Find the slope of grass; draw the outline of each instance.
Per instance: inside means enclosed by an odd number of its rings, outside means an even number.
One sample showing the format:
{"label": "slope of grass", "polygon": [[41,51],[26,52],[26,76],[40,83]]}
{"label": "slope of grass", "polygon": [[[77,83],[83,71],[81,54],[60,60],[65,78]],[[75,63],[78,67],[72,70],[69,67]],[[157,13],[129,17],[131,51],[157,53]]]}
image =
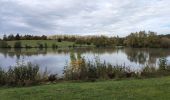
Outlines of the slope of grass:
{"label": "slope of grass", "polygon": [[3,100],[169,100],[170,98],[170,77],[164,77],[162,78],[156,78],[139,80],[135,79],[129,80],[114,81],[114,80],[107,81],[103,81],[91,83],[90,82],[76,83],[69,83],[69,82],[54,84],[38,86],[19,88],[11,88],[1,87],[0,90],[0,99]]}
{"label": "slope of grass", "polygon": [[[22,47],[26,47],[24,46],[26,45],[34,47],[38,47],[36,46],[40,43],[44,45],[45,44],[47,44],[48,47],[52,47],[53,44],[55,44],[59,46],[60,47],[66,47],[71,46],[75,43],[74,42],[70,42],[66,41],[59,42],[56,40],[20,40],[20,41],[22,45]],[[14,45],[16,41],[8,41],[7,43],[12,47],[14,47]]]}

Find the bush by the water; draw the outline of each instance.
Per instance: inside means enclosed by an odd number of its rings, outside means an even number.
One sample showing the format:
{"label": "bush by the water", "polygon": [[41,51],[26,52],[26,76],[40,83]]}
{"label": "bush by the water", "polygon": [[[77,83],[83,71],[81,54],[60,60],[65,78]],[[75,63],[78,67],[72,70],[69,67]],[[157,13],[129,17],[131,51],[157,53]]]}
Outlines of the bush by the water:
{"label": "bush by the water", "polygon": [[[13,66],[8,69],[9,70],[2,70],[4,69],[0,68],[0,85],[17,86],[26,86],[38,84],[42,82],[44,82],[48,81],[48,79],[51,81],[51,79],[52,78],[47,78],[52,76],[50,74],[49,77],[47,71],[44,71],[42,74],[39,69],[40,69],[39,66],[31,63],[26,63],[26,64],[22,62],[23,63],[18,62],[16,66]],[[53,81],[55,80],[53,79],[52,79]]]}
{"label": "bush by the water", "polygon": [[16,41],[18,42],[15,42],[14,47],[15,48],[22,48],[22,45],[20,41]]}
{"label": "bush by the water", "polygon": [[155,77],[166,76],[170,75],[170,66],[167,65],[167,59],[165,58],[160,58],[159,61],[159,68],[156,69],[155,67],[149,66],[144,67],[141,71],[141,76],[144,77],[148,78],[149,77]]}
{"label": "bush by the water", "polygon": [[96,60],[94,62],[90,61],[86,61],[80,54],[77,54],[71,53],[70,57],[71,59],[71,61],[69,65],[65,67],[64,74],[65,79],[68,80],[91,80],[93,81],[97,79],[107,79],[120,78],[124,78],[135,77],[136,75],[137,74],[128,67],[122,66],[116,65],[118,66],[114,66],[110,64],[106,64],[105,62],[101,62],[97,57]]}
{"label": "bush by the water", "polygon": [[16,85],[20,86],[29,85],[36,84],[40,79],[38,77],[39,73],[39,69],[38,65],[34,65],[30,63],[26,64],[19,64],[13,67],[11,67],[6,71],[1,68],[0,69],[0,85],[5,85],[16,86]]}
{"label": "bush by the water", "polygon": [[59,48],[58,47],[58,45],[54,44],[52,44],[52,48],[55,49]]}
{"label": "bush by the water", "polygon": [[71,60],[70,64],[65,67],[64,74],[64,78],[67,80],[85,80],[94,81],[97,79],[110,79],[127,78],[141,78],[154,77],[165,76],[170,75],[170,66],[167,65],[167,61],[165,58],[161,58],[159,64],[159,68],[148,66],[144,67],[141,71],[137,72],[130,69],[130,67],[119,65],[114,66],[110,64],[104,63],[106,62],[101,62],[100,59],[96,58],[96,59],[94,62],[89,60],[90,61],[86,61],[83,56],[82,58],[81,55],[82,54],[77,54],[71,53],[70,56]]}

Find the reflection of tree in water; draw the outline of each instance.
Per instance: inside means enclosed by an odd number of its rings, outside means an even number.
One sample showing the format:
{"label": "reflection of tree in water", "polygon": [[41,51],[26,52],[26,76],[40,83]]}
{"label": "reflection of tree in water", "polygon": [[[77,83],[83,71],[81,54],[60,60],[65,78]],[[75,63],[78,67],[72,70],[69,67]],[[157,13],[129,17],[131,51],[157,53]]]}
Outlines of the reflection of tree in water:
{"label": "reflection of tree in water", "polygon": [[157,59],[164,57],[166,58],[167,57],[170,55],[170,50],[168,49],[156,49],[158,48],[154,49],[156,48],[150,49],[145,49],[139,48],[141,49],[133,48],[127,48],[125,49],[125,53],[126,53],[128,57],[127,58],[132,62],[138,63],[141,64],[150,64],[148,65],[152,64],[156,64]]}
{"label": "reflection of tree in water", "polygon": [[43,54],[43,55],[47,54],[47,50],[45,49],[42,50],[38,49],[33,49],[35,50],[29,49],[31,50],[22,49],[16,48],[18,49],[0,49],[0,53],[4,55],[5,58],[8,56],[12,58],[14,58],[16,56],[17,59],[20,59],[21,56],[27,56],[30,57],[28,56]]}
{"label": "reflection of tree in water", "polygon": [[148,63],[155,63],[158,59],[163,57],[167,58],[170,54],[170,50],[168,49],[156,49],[152,50],[154,49],[150,49],[148,50],[149,54],[149,60],[150,62]]}
{"label": "reflection of tree in water", "polygon": [[139,50],[135,50],[130,48],[126,48],[128,49],[125,49],[125,53],[127,54],[127,58],[132,62],[138,63],[141,64],[145,64],[146,60],[147,62],[148,54],[145,52],[140,50],[139,52]]}
{"label": "reflection of tree in water", "polygon": [[[165,58],[170,55],[170,50],[168,49],[160,49],[156,48],[151,49],[133,48],[115,49],[111,48],[74,48],[74,49],[72,48],[73,51],[79,53],[83,54],[84,53],[94,53],[101,54],[108,53],[110,54],[122,52],[126,54],[129,61],[141,64],[155,64],[158,59],[162,57],[166,57]],[[12,58],[15,57],[17,57],[17,59],[20,59],[21,56],[27,56],[27,57],[35,55],[34,56],[41,54],[42,55],[46,55],[47,53],[56,54],[66,54],[70,53],[71,50],[69,49],[61,49],[63,48],[57,49],[42,49],[34,48],[28,49],[22,48],[24,49],[0,49],[0,53],[4,55],[4,57],[8,57],[8,56]]]}
{"label": "reflection of tree in water", "polygon": [[15,56],[19,57],[18,58],[22,55],[27,56],[39,55],[40,54],[46,55],[48,53],[53,53],[57,54],[56,53],[60,54],[64,53],[62,54],[66,54],[71,53],[69,52],[73,50],[74,52],[83,53],[89,53],[89,52],[102,54],[105,53],[111,53],[109,54],[120,51],[117,49],[101,48],[99,49],[95,48],[97,49],[93,48],[76,48],[69,50],[71,49],[61,49],[63,48],[59,49],[47,49],[43,48],[45,49],[32,48],[30,49],[26,48],[18,49],[20,48],[15,49],[11,48],[13,49],[0,49],[0,53],[4,55],[4,57],[10,56],[12,58]]}
{"label": "reflection of tree in water", "polygon": [[[103,54],[106,53],[110,53],[111,54],[119,51],[119,49],[107,48],[78,48],[73,50],[75,51],[73,52],[86,53],[90,53],[88,52],[95,53]],[[70,51],[71,50],[67,51],[70,52]]]}

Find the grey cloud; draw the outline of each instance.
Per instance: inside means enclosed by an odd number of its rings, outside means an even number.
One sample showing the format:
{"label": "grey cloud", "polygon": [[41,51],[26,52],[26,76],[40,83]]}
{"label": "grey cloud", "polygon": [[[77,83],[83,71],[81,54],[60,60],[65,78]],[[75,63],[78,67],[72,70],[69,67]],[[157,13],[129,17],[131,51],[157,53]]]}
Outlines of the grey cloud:
{"label": "grey cloud", "polygon": [[50,34],[54,33],[67,34],[97,34],[102,33],[108,35],[114,35],[125,36],[132,32],[142,30],[151,30],[156,31],[160,33],[169,33],[170,29],[167,27],[170,22],[170,13],[169,15],[170,10],[169,6],[170,2],[169,0],[0,0],[0,33],[21,33],[26,34],[24,33],[41,34]]}

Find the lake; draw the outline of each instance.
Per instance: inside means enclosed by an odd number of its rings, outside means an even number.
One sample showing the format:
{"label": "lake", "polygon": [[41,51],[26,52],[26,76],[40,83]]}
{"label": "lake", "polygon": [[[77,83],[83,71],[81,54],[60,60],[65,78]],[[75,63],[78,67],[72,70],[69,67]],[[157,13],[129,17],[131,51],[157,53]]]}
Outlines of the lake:
{"label": "lake", "polygon": [[121,65],[130,67],[132,70],[136,70],[137,71],[147,65],[158,67],[159,58],[163,57],[167,58],[168,62],[169,65],[170,63],[170,49],[164,49],[158,48],[160,49],[148,48],[147,49],[141,48],[132,48],[112,49],[108,49],[100,48],[96,49],[92,48],[81,48],[72,50],[66,49],[61,50],[55,49],[56,50],[52,49],[0,49],[0,66],[5,69],[8,69],[10,65],[11,66],[15,66],[17,61],[31,62],[39,65],[42,71],[46,68],[47,68],[50,73],[58,73],[60,76],[63,72],[64,66],[66,66],[70,61],[70,52],[73,51],[76,53],[81,53],[81,55],[85,57],[86,61],[87,60],[95,61],[95,58],[98,57],[103,62],[109,63],[113,65]]}

